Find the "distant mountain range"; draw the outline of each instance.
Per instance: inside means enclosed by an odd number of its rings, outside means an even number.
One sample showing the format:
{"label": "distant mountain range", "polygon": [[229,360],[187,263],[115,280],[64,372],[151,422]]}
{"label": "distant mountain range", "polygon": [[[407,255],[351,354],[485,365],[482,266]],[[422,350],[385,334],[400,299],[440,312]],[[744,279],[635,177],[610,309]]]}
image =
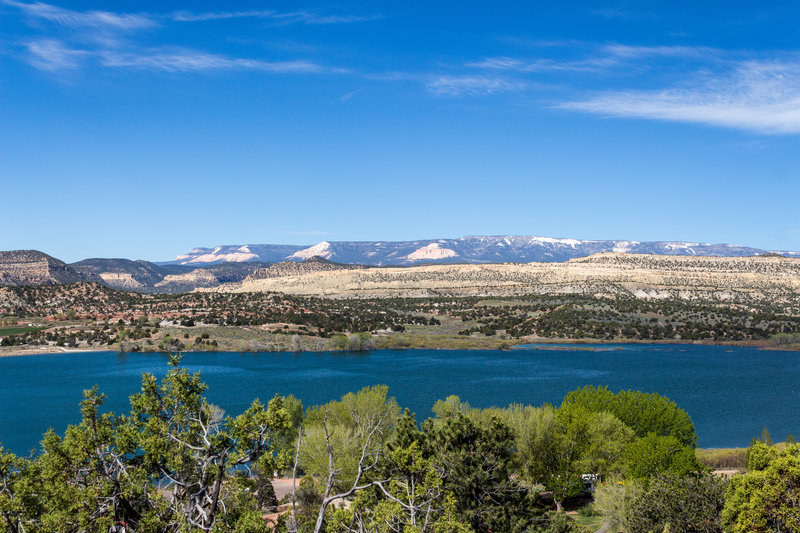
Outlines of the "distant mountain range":
{"label": "distant mountain range", "polygon": [[527,236],[469,236],[464,238],[409,241],[343,242],[324,242],[311,246],[256,244],[219,246],[214,248],[197,248],[179,256],[173,261],[157,263],[140,260],[95,258],[68,264],[39,251],[27,250],[0,252],[0,286],[27,285],[49,285],[84,281],[100,283],[118,289],[152,293],[179,293],[201,288],[214,288],[226,283],[291,275],[298,275],[325,270],[342,270],[346,265],[401,266],[429,263],[505,263],[560,262],[604,252],[663,255],[739,257],[777,253],[789,257],[800,257],[800,252],[792,251],[777,252],[734,245],[681,242],[597,241]]}
{"label": "distant mountain range", "polygon": [[324,241],[312,246],[275,245],[267,244],[227,245],[211,248],[196,248],[164,264],[181,265],[205,265],[226,262],[243,262],[258,261],[270,263],[284,261],[302,261],[316,256],[340,263],[380,266],[431,263],[561,262],[602,252],[632,253],[641,254],[732,257],[762,255],[766,253],[778,253],[792,257],[800,257],[800,252],[788,251],[772,251],[729,244],[716,244],[669,241],[646,242],[618,240],[584,240],[529,236],[468,236],[456,239],[439,239],[408,241]]}
{"label": "distant mountain range", "polygon": [[30,250],[0,252],[0,286],[29,285],[50,285],[80,282],[95,282],[118,289],[152,293],[177,293],[190,291],[201,287],[206,288],[219,286],[223,283],[241,281],[257,270],[270,266],[262,262],[228,263],[189,266],[179,265],[163,265],[141,260],[93,258],[67,264],[42,252]]}

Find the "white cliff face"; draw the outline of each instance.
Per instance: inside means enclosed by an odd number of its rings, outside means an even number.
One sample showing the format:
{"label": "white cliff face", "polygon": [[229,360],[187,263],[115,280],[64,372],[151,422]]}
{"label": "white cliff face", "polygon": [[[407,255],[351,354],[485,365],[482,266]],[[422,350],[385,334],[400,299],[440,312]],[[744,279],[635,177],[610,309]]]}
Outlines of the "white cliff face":
{"label": "white cliff face", "polygon": [[459,256],[454,250],[448,248],[444,248],[438,243],[432,243],[430,244],[419,248],[407,256],[407,261],[434,260],[439,260]]}
{"label": "white cliff face", "polygon": [[251,252],[247,245],[243,245],[233,251],[225,252],[222,247],[216,247],[210,251],[206,249],[195,249],[186,254],[178,255],[175,261],[181,264],[191,264],[196,263],[200,264],[220,262],[242,262],[258,260],[258,255]]}
{"label": "white cliff face", "polygon": [[217,277],[205,269],[199,268],[186,273],[171,275],[166,275],[163,280],[154,285],[158,288],[165,288],[171,285],[190,285],[194,287],[210,287],[218,285],[220,283]]}
{"label": "white cliff face", "polygon": [[115,288],[134,289],[143,287],[144,285],[135,279],[133,277],[130,273],[121,273],[103,272],[98,275],[107,284]]}
{"label": "white cliff face", "polygon": [[334,255],[331,249],[330,242],[324,241],[312,246],[294,253],[287,257],[287,259],[293,260],[305,260],[315,256],[322,257],[329,260]]}

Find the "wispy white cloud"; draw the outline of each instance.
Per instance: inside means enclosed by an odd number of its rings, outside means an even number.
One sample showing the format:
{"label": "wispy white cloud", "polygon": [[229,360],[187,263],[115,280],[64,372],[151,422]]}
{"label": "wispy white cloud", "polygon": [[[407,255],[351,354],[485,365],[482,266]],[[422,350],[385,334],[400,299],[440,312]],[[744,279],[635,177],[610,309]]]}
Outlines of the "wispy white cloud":
{"label": "wispy white cloud", "polygon": [[622,6],[612,8],[607,8],[595,9],[591,11],[592,15],[598,16],[609,19],[632,20],[652,19],[657,18],[658,14],[645,10],[636,10]]}
{"label": "wispy white cloud", "polygon": [[174,51],[154,50],[142,52],[122,52],[109,50],[98,53],[102,66],[118,68],[126,68],[170,72],[201,72],[231,70],[251,70],[275,73],[313,73],[328,72],[333,71],[311,61],[267,61],[256,59],[238,58],[183,49]]}
{"label": "wispy white cloud", "polygon": [[90,54],[87,51],[71,49],[67,47],[60,41],[52,39],[44,39],[27,43],[26,47],[28,51],[28,58],[31,65],[40,70],[55,72],[74,69],[80,66],[81,62]]}
{"label": "wispy white cloud", "polygon": [[42,2],[27,3],[14,0],[0,0],[4,4],[15,7],[31,17],[48,21],[64,26],[75,28],[113,29],[121,31],[129,31],[149,28],[160,25],[160,21],[197,22],[243,18],[255,18],[268,19],[280,24],[292,24],[296,23],[316,25],[362,22],[379,19],[381,15],[330,14],[317,11],[302,10],[289,12],[282,12],[271,10],[252,10],[208,12],[183,10],[165,14],[123,13],[96,10],[90,11],[77,11]]}
{"label": "wispy white cloud", "polygon": [[465,76],[454,76],[447,75],[435,77],[426,84],[426,88],[431,92],[437,95],[444,96],[458,96],[465,95],[472,96],[483,95],[520,90],[526,86],[524,82],[495,77],[463,75]]}
{"label": "wispy white cloud", "polygon": [[[745,51],[728,51],[702,46],[637,46],[614,43],[590,46],[587,42],[583,57],[560,59],[545,58],[525,59],[510,57],[489,57],[465,66],[490,71],[512,73],[522,79],[534,74],[567,72],[575,74],[590,73],[603,76],[604,83],[618,87],[625,80],[634,80],[638,83],[661,84],[660,89],[616,89],[588,94],[580,87],[572,86],[571,93],[580,95],[569,101],[557,104],[558,108],[610,117],[625,117],[691,123],[744,130],[766,134],[800,134],[800,56],[778,51],[770,59]],[[441,92],[447,93],[449,87],[445,83]],[[457,83],[451,92],[458,93]]]}
{"label": "wispy white cloud", "polygon": [[311,11],[295,11],[297,12],[281,13],[277,14],[272,18],[287,24],[299,23],[311,25],[345,24],[349,23],[362,22],[380,19],[382,15],[368,15],[364,16],[358,15],[336,14],[327,14]]}
{"label": "wispy white cloud", "polygon": [[580,72],[595,71],[617,63],[608,58],[601,58],[571,61],[560,61],[549,59],[537,59],[528,61],[507,57],[490,57],[477,62],[467,63],[467,67],[495,70],[501,70],[525,73],[565,71]]}
{"label": "wispy white cloud", "polygon": [[169,19],[180,22],[199,22],[217,20],[222,20],[240,18],[271,18],[275,16],[276,12],[268,10],[237,11],[221,12],[193,12],[184,10],[174,12],[167,16]]}
{"label": "wispy white cloud", "polygon": [[[188,22],[246,17],[270,18],[277,24],[300,22],[308,24],[326,24],[339,22],[356,21],[360,17],[333,16],[307,11],[284,13],[269,11],[247,11],[206,13],[180,12],[159,15],[126,13],[116,13],[108,11],[76,11],[41,2],[28,3],[15,0],[0,0],[0,2],[18,9],[34,21],[30,25],[39,30],[42,36],[27,39],[20,43],[26,52],[22,57],[35,68],[53,73],[74,70],[86,66],[173,72],[199,72],[228,70],[255,71],[274,73],[342,73],[347,69],[325,67],[317,62],[303,59],[276,61],[257,58],[234,57],[189,49],[172,47],[167,44],[148,48],[130,38],[130,32],[148,29],[177,21]],[[70,31],[59,31],[62,27]]]}
{"label": "wispy white cloud", "polygon": [[295,61],[268,61],[257,59],[231,57],[218,54],[211,54],[189,49],[155,49],[132,51],[125,51],[111,48],[97,51],[71,48],[61,41],[54,39],[42,39],[27,43],[28,62],[37,69],[52,72],[75,70],[90,62],[109,68],[130,69],[171,72],[256,71],[275,73],[343,73],[344,69],[331,69],[314,62],[301,60]]}
{"label": "wispy white cloud", "polygon": [[738,63],[730,71],[720,74],[702,74],[680,86],[658,90],[636,90],[608,91],[597,95],[560,104],[559,108],[590,113],[610,117],[626,117],[703,124],[713,126],[741,129],[759,133],[776,134],[800,134],[800,59],[787,61],[763,61],[751,60]]}
{"label": "wispy white cloud", "polygon": [[201,12],[178,11],[168,15],[169,19],[180,22],[196,22],[244,18],[256,18],[267,19],[280,24],[292,24],[296,23],[314,25],[347,23],[351,23],[375,20],[382,17],[378,15],[345,15],[327,14],[311,11],[279,12],[271,10],[250,10],[244,11]]}
{"label": "wispy white cloud", "polygon": [[158,25],[157,21],[148,16],[140,14],[118,13],[106,11],[91,11],[79,12],[40,2],[30,3],[19,2],[12,0],[2,0],[5,4],[18,8],[29,16],[71,28],[108,29],[119,31],[130,31],[154,27]]}
{"label": "wispy white cloud", "polygon": [[527,60],[503,56],[486,58],[476,62],[467,63],[466,67],[494,70],[501,70],[525,73],[548,72],[597,72],[604,71],[634,62],[650,58],[654,59],[673,58],[701,60],[710,60],[718,57],[723,53],[719,50],[707,47],[675,46],[633,46],[618,44],[608,44],[595,47],[587,57],[576,59],[564,59],[538,58]]}
{"label": "wispy white cloud", "polygon": [[344,102],[351,99],[354,96],[360,92],[361,92],[361,89],[357,89],[343,95],[339,98],[340,102]]}
{"label": "wispy white cloud", "polygon": [[651,57],[668,57],[690,59],[711,59],[716,58],[724,54],[722,50],[710,47],[700,46],[634,46],[614,43],[605,45],[600,50],[612,57],[623,59],[635,59]]}

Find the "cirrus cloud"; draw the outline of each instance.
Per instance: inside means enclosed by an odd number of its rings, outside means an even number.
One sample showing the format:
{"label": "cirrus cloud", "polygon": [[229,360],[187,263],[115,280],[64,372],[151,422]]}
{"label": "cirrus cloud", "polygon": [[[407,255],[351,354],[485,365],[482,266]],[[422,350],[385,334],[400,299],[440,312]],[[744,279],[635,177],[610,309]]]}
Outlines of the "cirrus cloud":
{"label": "cirrus cloud", "polygon": [[140,14],[117,13],[106,11],[90,11],[80,12],[41,2],[29,3],[18,2],[13,0],[2,0],[6,4],[17,8],[29,16],[48,21],[66,27],[77,28],[111,29],[119,31],[129,31],[149,28],[159,25],[154,19],[148,16]]}
{"label": "cirrus cloud", "polygon": [[800,134],[800,61],[762,61],[752,60],[736,64],[729,73],[717,74],[702,74],[680,86],[656,90],[631,90],[609,91],[559,104],[558,108],[610,117],[636,118],[700,124],[738,129],[767,134]]}
{"label": "cirrus cloud", "polygon": [[431,92],[437,95],[446,96],[475,95],[488,95],[496,93],[519,90],[525,87],[524,82],[495,77],[469,75],[457,76],[446,75],[435,77],[426,84],[426,88]]}

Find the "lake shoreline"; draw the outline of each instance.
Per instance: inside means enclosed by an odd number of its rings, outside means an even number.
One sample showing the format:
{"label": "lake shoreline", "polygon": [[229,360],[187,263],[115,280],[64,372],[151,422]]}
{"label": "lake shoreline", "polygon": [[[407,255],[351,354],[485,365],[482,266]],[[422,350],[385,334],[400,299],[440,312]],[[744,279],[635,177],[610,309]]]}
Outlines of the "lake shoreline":
{"label": "lake shoreline", "polygon": [[[495,350],[512,349],[517,346],[538,345],[543,346],[527,347],[523,349],[562,350],[569,350],[571,345],[575,345],[577,349],[607,351],[603,346],[614,345],[639,345],[644,344],[697,346],[695,345],[714,346],[747,347],[765,351],[800,351],[800,345],[795,344],[785,345],[778,345],[767,340],[729,341],[700,340],[696,341],[619,339],[614,340],[580,339],[524,338],[514,343],[506,341],[507,347],[499,348],[482,345],[445,347],[438,342],[427,345],[423,343],[410,347],[388,346],[378,345],[375,350],[477,350]],[[0,347],[0,358],[29,356],[95,352],[110,352],[119,351],[107,347],[89,346],[74,348],[51,346],[30,347],[26,346],[12,346],[10,347]],[[183,350],[182,353],[246,353],[254,350]],[[169,351],[151,350],[135,350],[126,353],[170,353]],[[335,350],[300,350],[311,353]],[[281,352],[289,352],[292,350],[277,350]]]}

